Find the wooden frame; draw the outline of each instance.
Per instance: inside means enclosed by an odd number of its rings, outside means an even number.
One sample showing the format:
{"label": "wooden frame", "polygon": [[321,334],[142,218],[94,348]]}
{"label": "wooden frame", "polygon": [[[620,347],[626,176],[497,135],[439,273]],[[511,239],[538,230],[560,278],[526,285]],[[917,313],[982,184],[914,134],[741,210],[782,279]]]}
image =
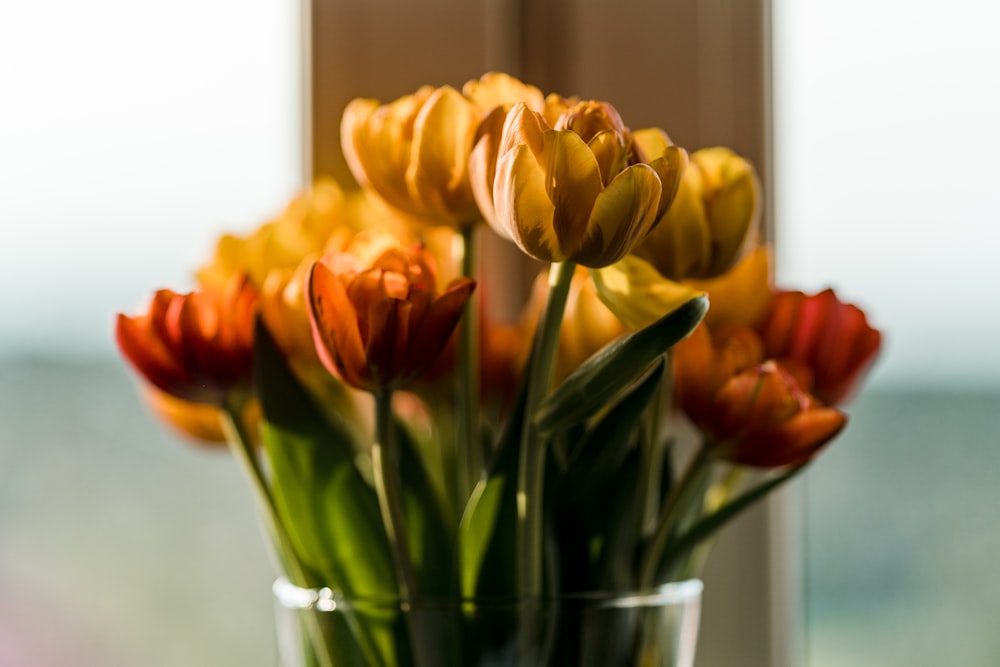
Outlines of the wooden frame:
{"label": "wooden frame", "polygon": [[[425,83],[458,85],[493,68],[519,75],[545,90],[611,100],[633,127],[656,125],[668,130],[675,142],[690,149],[726,144],[754,161],[762,175],[767,203],[773,202],[770,189],[772,183],[769,0],[620,0],[614,3],[591,0],[421,0],[304,0],[303,42],[305,157],[304,174],[327,174],[349,179],[339,148],[339,118],[348,100],[361,95],[391,100]],[[703,622],[698,655],[698,667],[789,667],[803,664],[801,610],[801,534],[794,487],[747,514],[722,534],[707,567]],[[765,234],[772,237],[772,211],[766,206]]]}

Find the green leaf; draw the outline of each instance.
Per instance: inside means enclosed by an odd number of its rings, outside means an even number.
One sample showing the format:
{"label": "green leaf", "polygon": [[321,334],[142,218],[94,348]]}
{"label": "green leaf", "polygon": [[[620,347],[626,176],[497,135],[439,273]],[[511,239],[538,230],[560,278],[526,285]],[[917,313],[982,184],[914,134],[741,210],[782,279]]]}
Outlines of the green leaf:
{"label": "green leaf", "polygon": [[[272,479],[272,491],[279,516],[299,559],[316,580],[295,583],[314,587],[329,586],[351,596],[398,594],[388,542],[382,530],[377,498],[354,464],[355,450],[348,430],[326,417],[288,368],[281,353],[266,328],[258,321],[255,341],[255,373],[263,417],[262,438],[270,464]],[[392,618],[368,619],[363,625],[372,637],[356,636],[364,651],[374,641],[385,660],[394,661]]]}
{"label": "green leaf", "polygon": [[522,386],[517,401],[496,449],[497,455],[486,478],[478,482],[466,507],[459,525],[458,540],[461,593],[463,597],[510,594],[515,590],[514,547],[516,536],[516,504],[517,478],[520,450],[520,436],[525,415],[526,387]]}
{"label": "green leaf", "polygon": [[663,357],[654,361],[654,366],[642,381],[636,385],[586,433],[573,452],[560,483],[562,501],[571,506],[582,505],[589,499],[593,502],[603,494],[623,462],[637,429],[642,427],[641,417],[655,394],[662,377]]}
{"label": "green leaf", "polygon": [[692,331],[702,319],[708,308],[708,298],[700,295],[648,326],[615,340],[587,360],[547,397],[533,417],[540,432],[549,433],[593,415],[640,375],[661,355]]}
{"label": "green leaf", "polygon": [[446,529],[443,510],[412,436],[404,424],[396,422],[395,437],[399,448],[400,472],[402,484],[403,503],[412,562],[417,573],[421,594],[444,597],[455,593],[452,583],[452,568],[454,561],[452,547],[454,538]]}
{"label": "green leaf", "polygon": [[257,331],[256,357],[257,381],[264,420],[263,437],[273,476],[273,493],[282,520],[300,557],[311,570],[325,578],[321,585],[335,587],[349,595],[396,593],[394,572],[389,555],[389,546],[381,527],[376,496],[354,464],[355,451],[349,432],[328,420],[290,371],[266,328],[260,325]]}
{"label": "green leaf", "polygon": [[800,473],[809,464],[807,463],[792,468],[787,471],[765,481],[731,500],[714,512],[697,521],[670,544],[665,550],[658,569],[658,578],[662,579],[670,568],[700,543],[708,538],[723,526],[780,486]]}

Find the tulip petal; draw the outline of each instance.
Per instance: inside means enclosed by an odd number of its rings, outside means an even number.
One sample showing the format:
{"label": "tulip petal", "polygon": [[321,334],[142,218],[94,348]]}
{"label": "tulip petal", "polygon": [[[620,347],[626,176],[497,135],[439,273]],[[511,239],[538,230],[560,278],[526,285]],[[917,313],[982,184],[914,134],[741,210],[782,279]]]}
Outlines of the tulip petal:
{"label": "tulip petal", "polygon": [[537,160],[541,160],[545,144],[544,135],[545,131],[550,130],[549,126],[540,114],[529,109],[523,103],[519,103],[514,105],[505,117],[498,154],[501,158],[518,146],[527,145]]}
{"label": "tulip petal", "polygon": [[661,189],[660,181],[653,169],[643,163],[624,169],[597,197],[579,249],[572,259],[585,266],[596,268],[615,263],[627,255],[639,240],[646,236],[654,222]]}
{"label": "tulip petal", "polygon": [[465,83],[462,90],[463,95],[486,111],[520,102],[525,103],[530,109],[541,110],[544,105],[544,97],[540,90],[534,86],[524,83],[508,74],[496,72],[485,73],[479,80],[471,80]]}
{"label": "tulip petal", "polygon": [[775,295],[771,283],[771,253],[769,247],[761,246],[752,252],[727,273],[715,279],[698,281],[684,281],[692,288],[705,290],[709,295],[713,305],[706,317],[706,322],[710,328],[726,323],[744,324],[748,326],[757,326],[767,315]]}
{"label": "tulip petal", "polygon": [[527,145],[519,145],[500,158],[497,168],[497,174],[494,184],[494,201],[498,224],[507,230],[507,235],[526,253],[542,261],[553,262],[563,261],[566,257],[561,251],[553,226],[554,207],[547,194],[544,173]]}
{"label": "tulip petal", "polygon": [[414,122],[412,147],[406,178],[409,194],[413,201],[422,203],[425,210],[440,215],[464,214],[469,218],[458,222],[469,222],[477,216],[468,180],[467,164],[476,131],[482,112],[453,88],[445,86],[434,91],[421,108]]}
{"label": "tulip petal", "polygon": [[480,124],[476,134],[474,147],[470,155],[468,168],[470,185],[476,202],[483,217],[492,228],[503,236],[508,236],[502,226],[497,224],[493,200],[493,184],[495,179],[497,158],[499,154],[502,131],[506,113],[502,107],[497,107],[486,116]]}
{"label": "tulip petal", "polygon": [[598,295],[603,303],[630,329],[641,329],[705,292],[685,285],[665,279],[646,261],[634,255],[628,255],[617,263],[590,271]]}
{"label": "tulip petal", "polygon": [[657,218],[661,219],[673,203],[682,183],[683,179],[689,168],[689,159],[687,153],[684,149],[674,146],[666,146],[660,155],[648,163],[657,174],[661,182],[661,194],[657,209]]}
{"label": "tulip petal", "polygon": [[368,371],[375,385],[380,386],[388,386],[399,376],[399,368],[405,358],[405,353],[409,335],[409,319],[411,304],[404,300],[393,298],[385,298],[371,302],[368,311],[368,329],[366,337],[365,353]]}
{"label": "tulip petal", "polygon": [[[660,221],[637,247],[634,252],[653,264],[662,275],[673,280],[681,280],[697,273],[701,260],[711,254],[711,234],[702,196],[702,178],[698,168],[689,166],[684,172],[675,196]],[[667,173],[668,167],[666,160],[659,159],[649,166]]]}
{"label": "tulip petal", "polygon": [[579,247],[596,201],[602,190],[600,170],[596,157],[580,136],[573,132],[549,130],[545,132],[544,162],[546,191],[549,199],[555,208],[552,225],[559,244],[560,254],[572,258]]}
{"label": "tulip petal", "polygon": [[476,286],[475,281],[467,278],[458,278],[439,297],[432,302],[425,315],[410,333],[399,374],[401,381],[409,380],[423,372],[434,362],[444,349],[462,314],[465,305]]}
{"label": "tulip petal", "polygon": [[636,130],[632,133],[633,145],[638,151],[640,160],[649,163],[653,160],[663,155],[667,148],[672,146],[673,144],[666,132],[659,128],[653,127]]}
{"label": "tulip petal", "polygon": [[365,353],[359,328],[357,314],[340,279],[321,261],[313,265],[308,280],[308,297],[307,302],[317,353],[324,366],[332,373],[339,375],[347,382],[358,387],[365,386]]}

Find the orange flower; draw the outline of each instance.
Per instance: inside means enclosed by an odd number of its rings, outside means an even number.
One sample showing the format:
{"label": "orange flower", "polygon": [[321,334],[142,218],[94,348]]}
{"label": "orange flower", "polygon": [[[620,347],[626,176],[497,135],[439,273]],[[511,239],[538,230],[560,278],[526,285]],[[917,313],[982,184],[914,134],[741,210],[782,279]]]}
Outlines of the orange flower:
{"label": "orange flower", "polygon": [[677,402],[693,422],[709,436],[709,445],[716,457],[742,464],[766,467],[794,465],[805,461],[836,435],[846,422],[846,417],[838,411],[823,406],[800,387],[790,373],[773,360],[763,361],[764,347],[757,334],[748,327],[736,325],[725,326],[712,333],[704,324],[675,347],[673,370]]}
{"label": "orange flower", "polygon": [[783,291],[776,294],[768,316],[759,328],[768,355],[777,359],[794,372],[802,384],[826,404],[834,405],[843,401],[873,362],[881,343],[881,333],[870,326],[863,311],[856,306],[840,302],[832,289],[814,295],[807,295],[798,291]]}
{"label": "orange flower", "polygon": [[253,328],[257,302],[257,293],[244,276],[237,276],[222,290],[206,288],[187,294],[178,294],[168,290],[159,290],[154,296],[147,314],[131,317],[119,314],[116,326],[116,336],[120,350],[133,367],[153,385],[171,396],[191,402],[221,405],[232,391],[250,385],[252,370]]}
{"label": "orange flower", "polygon": [[711,433],[717,442],[713,451],[719,458],[746,465],[761,467],[776,467],[797,465],[808,461],[846,425],[846,415],[832,408],[825,407],[800,388],[791,374],[774,361],[768,361],[763,364],[744,371],[728,380],[718,392],[714,402],[715,416],[711,425]]}
{"label": "orange flower", "polygon": [[431,257],[422,247],[411,255],[395,250],[386,251],[369,269],[362,270],[351,255],[334,255],[314,264],[308,279],[307,302],[316,348],[322,362],[329,370],[354,387],[373,392],[402,385],[419,375],[431,365],[446,345],[475,286],[474,281],[463,278],[454,280],[442,295],[436,295],[436,274]]}

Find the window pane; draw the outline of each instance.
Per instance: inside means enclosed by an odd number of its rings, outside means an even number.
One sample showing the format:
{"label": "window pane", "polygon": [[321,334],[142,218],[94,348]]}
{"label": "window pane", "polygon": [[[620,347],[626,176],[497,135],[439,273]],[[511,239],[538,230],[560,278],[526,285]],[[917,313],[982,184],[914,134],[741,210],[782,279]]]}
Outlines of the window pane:
{"label": "window pane", "polygon": [[996,442],[1000,427],[1000,315],[997,310],[1000,189],[996,187],[995,156],[1000,147],[994,119],[1000,116],[1000,88],[995,66],[1000,60],[1000,47],[994,35],[1000,12],[993,4],[965,0],[947,5],[927,2],[802,2],[775,2],[776,143],[779,280],[784,284],[818,289],[832,283],[843,298],[863,304],[888,337],[869,390],[848,408],[853,420],[844,437],[817,461],[805,480],[809,662],[810,666],[992,664],[1000,647],[993,627],[1000,612],[1000,578],[994,574],[998,537],[996,475],[1000,462]]}
{"label": "window pane", "polygon": [[0,17],[0,277],[0,665],[24,667],[82,666],[275,665],[269,587],[272,575],[247,486],[228,454],[187,445],[153,419],[137,395],[136,383],[112,349],[113,313],[138,308],[156,287],[191,288],[190,271],[207,258],[213,239],[222,230],[244,230],[278,212],[300,183],[300,155],[298,20],[296,4],[278,1],[60,2],[2,4]]}

